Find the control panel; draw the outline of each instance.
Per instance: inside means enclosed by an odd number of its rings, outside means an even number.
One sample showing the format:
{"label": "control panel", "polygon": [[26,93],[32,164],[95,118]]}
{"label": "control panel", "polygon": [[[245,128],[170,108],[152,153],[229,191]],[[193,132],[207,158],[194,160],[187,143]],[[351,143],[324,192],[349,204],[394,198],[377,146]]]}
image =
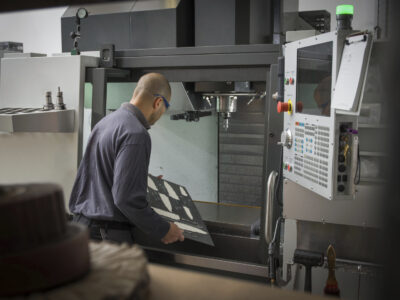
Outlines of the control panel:
{"label": "control panel", "polygon": [[337,115],[331,104],[338,68],[337,62],[341,46],[340,41],[345,39],[335,32],[331,32],[284,45],[285,59],[284,102],[277,102],[277,113],[284,113],[284,130],[281,136],[281,144],[283,148],[283,176],[328,199],[332,200],[352,196],[354,189],[353,181],[355,168],[354,163],[355,144],[356,131],[355,127],[356,123],[354,116],[345,116]]}

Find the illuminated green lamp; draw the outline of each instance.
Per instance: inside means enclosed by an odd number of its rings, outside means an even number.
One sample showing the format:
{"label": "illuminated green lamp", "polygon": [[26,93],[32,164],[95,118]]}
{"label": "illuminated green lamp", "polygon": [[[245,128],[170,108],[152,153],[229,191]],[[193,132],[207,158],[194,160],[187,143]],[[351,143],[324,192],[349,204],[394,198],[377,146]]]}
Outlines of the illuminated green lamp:
{"label": "illuminated green lamp", "polygon": [[354,15],[354,7],[353,5],[349,5],[345,4],[347,5],[338,5],[336,8],[336,15],[341,15],[345,14],[350,15]]}
{"label": "illuminated green lamp", "polygon": [[336,7],[337,31],[338,30],[352,30],[352,28],[351,24],[354,13],[354,9],[353,5],[349,5],[345,4],[346,5],[340,5]]}

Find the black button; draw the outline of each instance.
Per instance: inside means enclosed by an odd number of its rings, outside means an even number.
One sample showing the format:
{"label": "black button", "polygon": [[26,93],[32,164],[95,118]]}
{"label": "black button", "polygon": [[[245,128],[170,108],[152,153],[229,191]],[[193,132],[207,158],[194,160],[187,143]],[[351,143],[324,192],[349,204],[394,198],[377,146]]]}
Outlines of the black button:
{"label": "black button", "polygon": [[345,190],[345,186],[343,185],[339,185],[338,187],[338,191],[341,192],[343,192]]}
{"label": "black button", "polygon": [[346,166],[344,165],[339,165],[339,172],[345,172],[346,170]]}
{"label": "black button", "polygon": [[347,182],[347,175],[342,175],[342,180],[343,182]]}
{"label": "black button", "polygon": [[342,178],[342,176],[340,175],[337,176],[337,181],[340,182],[341,182]]}
{"label": "black button", "polygon": [[338,159],[340,163],[343,163],[345,160],[345,156],[341,154],[341,156],[340,154]]}

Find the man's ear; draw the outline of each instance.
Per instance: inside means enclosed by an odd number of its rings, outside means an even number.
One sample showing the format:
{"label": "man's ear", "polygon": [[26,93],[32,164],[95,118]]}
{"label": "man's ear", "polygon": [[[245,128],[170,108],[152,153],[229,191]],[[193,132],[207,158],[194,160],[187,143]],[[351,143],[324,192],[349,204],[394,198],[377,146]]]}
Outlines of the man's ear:
{"label": "man's ear", "polygon": [[160,97],[158,97],[154,100],[153,104],[153,108],[156,109],[157,109],[160,104],[160,101],[162,101],[162,98]]}
{"label": "man's ear", "polygon": [[155,110],[157,106],[157,102],[158,100],[156,97],[153,101],[152,106],[153,110]]}

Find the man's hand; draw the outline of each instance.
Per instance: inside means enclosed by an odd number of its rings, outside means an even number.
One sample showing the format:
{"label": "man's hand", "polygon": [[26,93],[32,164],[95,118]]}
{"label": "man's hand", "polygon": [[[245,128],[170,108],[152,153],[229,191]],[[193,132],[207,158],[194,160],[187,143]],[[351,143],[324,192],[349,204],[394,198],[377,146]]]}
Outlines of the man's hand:
{"label": "man's hand", "polygon": [[183,230],[182,230],[175,224],[171,222],[170,223],[170,228],[166,235],[160,240],[165,244],[168,244],[173,243],[179,240],[180,241],[184,241],[184,239]]}

